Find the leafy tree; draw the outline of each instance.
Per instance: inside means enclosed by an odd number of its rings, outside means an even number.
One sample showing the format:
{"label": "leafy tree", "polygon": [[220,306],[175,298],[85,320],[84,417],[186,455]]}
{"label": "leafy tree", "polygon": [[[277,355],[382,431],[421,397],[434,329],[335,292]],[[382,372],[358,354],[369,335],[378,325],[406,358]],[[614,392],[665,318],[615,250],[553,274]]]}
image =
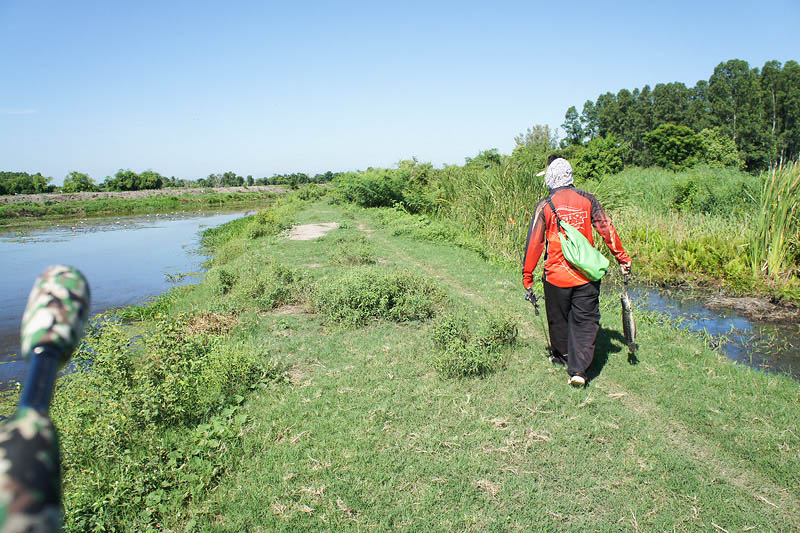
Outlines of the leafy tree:
{"label": "leafy tree", "polygon": [[88,191],[96,191],[97,188],[93,180],[86,174],[75,171],[73,171],[65,177],[61,190],[66,193],[70,193]]}
{"label": "leafy tree", "polygon": [[670,124],[663,124],[645,136],[644,141],[649,150],[654,161],[658,165],[670,169],[676,170],[692,166],[697,162],[703,146],[701,137],[685,126]]}
{"label": "leafy tree", "polygon": [[[557,134],[551,131],[549,125],[536,125],[532,128],[528,128],[525,133],[522,133],[514,137],[515,145],[515,149],[522,146],[539,146],[550,150],[558,148],[558,141]],[[499,155],[495,157],[499,162]],[[494,148],[493,152],[498,152]]]}
{"label": "leafy tree", "polygon": [[575,178],[599,180],[606,175],[620,172],[624,167],[625,156],[630,147],[627,143],[619,142],[613,134],[606,137],[595,137],[582,147],[572,158]]}
{"label": "leafy tree", "polygon": [[783,160],[800,158],[800,64],[796,61],[788,61],[783,65],[782,74],[784,91],[782,101],[779,107],[783,129],[779,137],[778,148],[779,155]]}
{"label": "leafy tree", "polygon": [[567,111],[565,115],[565,122],[561,125],[565,132],[566,138],[563,142],[564,146],[573,145],[578,145],[582,144],[585,134],[578,114],[575,106],[571,106]]}
{"label": "leafy tree", "polygon": [[701,161],[715,167],[732,167],[740,169],[744,166],[744,162],[741,158],[732,139],[724,134],[720,128],[707,128],[698,133],[701,140],[701,151],[699,155]]}
{"label": "leafy tree", "polygon": [[711,127],[712,122],[711,117],[711,111],[708,99],[708,82],[705,80],[699,80],[690,92],[690,97],[689,106],[687,113],[688,126],[695,131],[699,131]]}
{"label": "leafy tree", "polygon": [[224,173],[221,177],[220,182],[221,186],[226,187],[231,187],[242,186],[244,183],[244,178],[231,171],[229,171]]}
{"label": "leafy tree", "polygon": [[247,178],[246,182],[248,186],[253,186],[255,182],[254,183],[254,179],[252,175],[248,175]]}
{"label": "leafy tree", "polygon": [[745,160],[747,169],[763,168],[768,157],[767,146],[767,138],[760,126],[762,109],[760,102],[761,90],[756,69],[751,70],[746,61],[736,59],[718,64],[709,80],[709,102],[716,125],[722,127],[724,132],[733,138],[738,150]]}
{"label": "leafy tree", "polygon": [[485,150],[481,152],[473,158],[465,157],[465,164],[468,166],[476,166],[482,168],[488,168],[500,166],[502,162],[502,157],[496,148]]}
{"label": "leafy tree", "polygon": [[43,176],[40,172],[32,175],[25,172],[9,172],[5,171],[0,173],[0,194],[6,195],[15,194],[36,194],[52,192],[55,188],[50,182],[52,178]]}
{"label": "leafy tree", "polygon": [[597,115],[597,111],[595,105],[591,100],[587,100],[584,104],[580,119],[584,134],[587,139],[592,139],[599,135],[599,123]]}
{"label": "leafy tree", "polygon": [[621,120],[619,115],[616,97],[613,93],[608,92],[599,96],[594,107],[598,126],[597,132],[599,136],[605,137],[610,134],[613,134],[620,131]]}
{"label": "leafy tree", "polygon": [[666,123],[689,126],[688,113],[691,100],[691,92],[683,83],[677,82],[663,84],[657,84],[653,90],[653,123],[655,127],[659,126]]}
{"label": "leafy tree", "polygon": [[147,170],[138,175],[136,182],[138,190],[142,190],[161,189],[163,186],[163,177],[158,173],[151,170]]}

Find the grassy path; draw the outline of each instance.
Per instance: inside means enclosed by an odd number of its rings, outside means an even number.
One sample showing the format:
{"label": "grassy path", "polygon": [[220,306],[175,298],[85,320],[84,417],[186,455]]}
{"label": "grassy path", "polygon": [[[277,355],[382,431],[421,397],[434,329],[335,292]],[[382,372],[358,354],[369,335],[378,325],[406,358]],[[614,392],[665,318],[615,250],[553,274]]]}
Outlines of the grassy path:
{"label": "grassy path", "polygon": [[[358,329],[341,329],[295,307],[264,313],[247,313],[235,334],[283,364],[286,380],[254,391],[243,407],[252,421],[243,436],[243,450],[208,497],[192,504],[188,517],[175,518],[174,529],[221,531],[332,530],[533,531],[800,531],[800,434],[796,415],[800,402],[800,387],[789,378],[752,371],[707,348],[702,339],[671,327],[656,315],[638,315],[639,365],[629,365],[622,345],[617,294],[604,286],[601,307],[603,314],[592,381],[584,391],[568,388],[564,371],[550,366],[544,357],[545,344],[539,319],[522,297],[517,271],[482,262],[474,253],[454,247],[391,236],[367,211],[347,211],[319,204],[300,214],[299,222],[341,222],[349,226],[336,232],[364,232],[384,267],[404,266],[438,280],[463,310],[486,308],[511,314],[521,326],[518,343],[504,354],[505,368],[483,379],[443,380],[432,368],[429,322],[400,324],[378,321]],[[286,264],[304,266],[322,281],[342,268],[328,257],[329,238],[316,241],[262,240],[248,256],[251,265],[269,257]]]}

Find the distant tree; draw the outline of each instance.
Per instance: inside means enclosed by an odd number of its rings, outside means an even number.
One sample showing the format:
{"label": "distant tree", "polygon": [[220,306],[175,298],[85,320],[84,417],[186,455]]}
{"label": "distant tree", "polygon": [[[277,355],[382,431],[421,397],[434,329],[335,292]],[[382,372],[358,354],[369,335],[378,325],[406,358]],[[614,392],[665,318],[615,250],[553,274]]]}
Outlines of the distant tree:
{"label": "distant tree", "polygon": [[61,190],[66,193],[82,192],[87,191],[96,191],[97,188],[93,180],[86,174],[75,171],[73,171],[65,177]]}
{"label": "distant tree", "polygon": [[625,152],[629,151],[629,145],[618,141],[615,136],[612,134],[606,137],[596,137],[587,142],[572,158],[575,178],[599,180],[606,175],[617,173],[624,169]]}
{"label": "distant tree", "polygon": [[161,189],[163,186],[163,177],[158,173],[151,170],[147,170],[138,175],[137,186],[139,190]]}
{"label": "distant tree", "polygon": [[465,157],[465,165],[470,166],[476,166],[482,168],[488,168],[498,166],[500,166],[502,162],[502,157],[497,148],[492,148],[494,149],[485,150],[481,152],[473,158]]}
{"label": "distant tree", "polygon": [[248,175],[246,181],[247,185],[249,186],[253,186],[255,183],[255,181],[252,175]]}
{"label": "distant tree", "polygon": [[645,135],[644,141],[650,152],[655,164],[669,169],[676,170],[688,167],[697,163],[703,147],[701,137],[686,126],[670,124],[663,124],[651,132]]}
{"label": "distant tree", "polygon": [[779,155],[784,159],[800,159],[800,64],[796,61],[791,60],[784,64],[782,72],[784,91],[780,112],[782,117],[783,128],[779,144]]}
{"label": "distant tree", "polygon": [[107,177],[104,183],[106,191],[134,191],[139,189],[139,184],[138,175],[130,169],[120,169],[114,176],[113,178]]}
{"label": "distant tree", "polygon": [[231,187],[242,186],[244,183],[244,178],[231,171],[229,171],[222,174],[220,182],[220,186],[227,187]]}
{"label": "distant tree", "polygon": [[[532,128],[528,128],[525,133],[522,133],[514,137],[516,147],[527,146],[543,147],[548,150],[554,150],[559,146],[557,133],[550,130],[549,125],[536,125]],[[499,165],[499,154],[497,158]],[[493,152],[498,152],[494,148]]]}
{"label": "distant tree", "polygon": [[712,116],[708,98],[708,82],[705,80],[699,80],[690,92],[690,100],[687,115],[688,125],[695,131],[701,131],[712,126]]}
{"label": "distant tree", "polygon": [[52,192],[55,188],[50,182],[52,178],[43,176],[40,172],[32,175],[25,172],[9,172],[5,171],[0,173],[0,194],[8,195],[13,194],[36,194]]}
{"label": "distant tree", "polygon": [[571,106],[567,111],[565,115],[565,121],[562,125],[566,136],[562,143],[563,146],[576,145],[582,144],[585,134],[577,111],[575,106]]}
{"label": "distant tree", "polygon": [[744,162],[737,151],[732,139],[723,133],[720,128],[707,128],[698,133],[701,140],[701,150],[698,158],[703,162],[715,167],[734,167],[740,169],[744,167]]}
{"label": "distant tree", "polygon": [[724,132],[732,138],[739,152],[743,156],[747,169],[752,170],[764,167],[768,159],[768,137],[761,127],[762,122],[761,89],[756,68],[751,70],[746,61],[736,59],[718,64],[709,80],[708,98],[715,124],[722,128]]}
{"label": "distant tree", "polygon": [[691,100],[691,92],[683,83],[677,82],[663,84],[657,84],[654,88],[652,93],[653,101],[653,124],[655,128],[663,124],[668,123],[679,125],[689,126],[688,113]]}
{"label": "distant tree", "polygon": [[591,100],[587,100],[584,104],[580,119],[585,138],[592,139],[599,135],[599,122],[597,116],[597,111],[595,105]]}

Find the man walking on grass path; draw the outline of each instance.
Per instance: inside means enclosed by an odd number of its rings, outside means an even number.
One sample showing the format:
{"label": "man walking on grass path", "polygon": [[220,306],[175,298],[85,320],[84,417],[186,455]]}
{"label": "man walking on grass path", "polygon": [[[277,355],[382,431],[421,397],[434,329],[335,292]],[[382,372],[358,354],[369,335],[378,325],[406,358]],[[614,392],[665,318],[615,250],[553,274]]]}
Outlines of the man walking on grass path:
{"label": "man walking on grass path", "polygon": [[551,349],[550,360],[555,364],[566,365],[570,386],[579,387],[586,385],[586,371],[592,363],[599,324],[599,299],[600,281],[591,281],[579,270],[567,261],[562,252],[557,218],[575,227],[593,244],[592,227],[600,234],[618,262],[624,275],[630,274],[631,260],[623,249],[618,235],[610,219],[593,195],[574,187],[572,169],[569,162],[559,156],[550,156],[544,176],[549,196],[538,203],[529,227],[523,265],[523,287],[531,292],[534,271],[544,250],[543,283]]}

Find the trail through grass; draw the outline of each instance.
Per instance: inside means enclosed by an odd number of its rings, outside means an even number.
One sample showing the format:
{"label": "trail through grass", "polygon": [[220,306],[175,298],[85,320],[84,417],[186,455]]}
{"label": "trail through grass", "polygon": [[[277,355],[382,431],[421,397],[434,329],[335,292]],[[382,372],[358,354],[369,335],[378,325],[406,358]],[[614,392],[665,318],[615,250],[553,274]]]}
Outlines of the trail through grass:
{"label": "trail through grass", "polygon": [[[250,423],[242,430],[240,446],[216,486],[163,526],[177,530],[232,531],[323,530],[540,531],[787,531],[800,529],[800,435],[796,415],[800,400],[800,388],[791,379],[739,367],[708,347],[702,338],[677,329],[657,315],[638,312],[639,365],[629,365],[621,336],[618,295],[604,286],[601,307],[603,314],[591,382],[585,390],[569,389],[565,372],[547,363],[541,325],[522,296],[517,269],[489,264],[467,249],[392,236],[371,211],[317,205],[297,215],[297,223],[340,222],[341,228],[314,242],[261,237],[234,260],[255,266],[271,261],[301,269],[324,287],[345,269],[360,268],[328,254],[348,233],[378,268],[405,267],[440,284],[459,310],[473,316],[486,309],[511,315],[519,325],[519,342],[502,352],[502,366],[484,378],[444,379],[434,369],[431,321],[394,322],[376,318],[359,327],[344,327],[300,304],[242,314],[238,332],[284,369],[284,379],[256,388],[241,406]],[[201,308],[209,304],[196,294],[189,307]]]}

